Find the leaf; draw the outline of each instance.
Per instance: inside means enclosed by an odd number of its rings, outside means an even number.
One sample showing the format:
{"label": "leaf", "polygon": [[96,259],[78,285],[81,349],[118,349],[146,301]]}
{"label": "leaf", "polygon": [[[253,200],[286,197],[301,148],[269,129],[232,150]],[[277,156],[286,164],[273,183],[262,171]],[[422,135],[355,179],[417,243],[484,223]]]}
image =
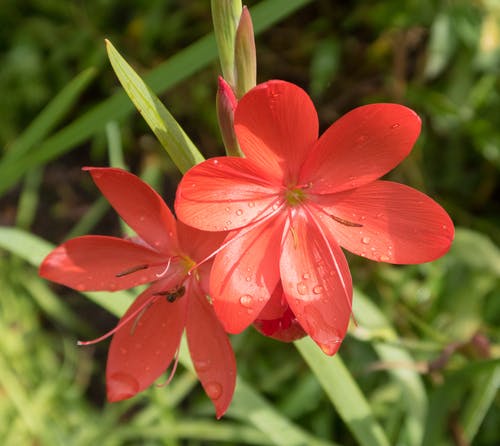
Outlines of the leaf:
{"label": "leaf", "polygon": [[204,160],[204,158],[184,131],[158,98],[153,92],[123,58],[114,47],[110,41],[106,40],[108,55],[114,70],[123,87],[134,104],[155,134],[160,142],[180,171],[184,173],[190,168]]}
{"label": "leaf", "polygon": [[339,414],[361,446],[388,446],[389,442],[382,428],[375,418],[369,404],[343,362],[339,354],[332,357],[325,355],[310,338],[306,338],[293,342],[312,370]]}

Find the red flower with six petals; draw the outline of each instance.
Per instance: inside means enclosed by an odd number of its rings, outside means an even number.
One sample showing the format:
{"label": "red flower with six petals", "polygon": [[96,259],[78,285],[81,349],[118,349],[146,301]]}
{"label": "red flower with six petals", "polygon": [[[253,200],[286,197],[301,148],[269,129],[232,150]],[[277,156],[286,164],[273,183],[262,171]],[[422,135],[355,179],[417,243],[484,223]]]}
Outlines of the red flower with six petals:
{"label": "red flower with six petals", "polygon": [[125,289],[152,281],[151,286],[141,293],[123,316],[114,332],[108,355],[106,375],[108,400],[115,401],[129,398],[151,385],[168,367],[178,350],[182,333],[185,327],[190,353],[198,376],[207,394],[213,402],[218,417],[223,415],[231,401],[235,386],[236,368],[234,355],[228,339],[207,299],[210,264],[203,264],[192,273],[188,274],[195,264],[221,245],[223,234],[202,232],[176,221],[169,209],[157,193],[137,177],[123,170],[111,168],[86,168],[91,174],[96,184],[120,216],[138,234],[139,239],[130,240],[104,236],[85,236],[69,240],[52,251],[40,265],[40,276],[81,291]]}
{"label": "red flower with six petals", "polygon": [[[190,169],[183,178],[178,188],[175,205],[178,218],[189,225],[207,231],[231,231],[215,258],[211,275],[210,290],[215,311],[228,332],[239,333],[258,317],[281,281],[287,304],[302,327],[327,354],[335,354],[345,336],[351,312],[352,284],[347,262],[340,246],[354,253],[373,260],[401,264],[419,263],[434,260],[447,252],[453,239],[454,227],[448,215],[438,204],[422,193],[404,185],[379,179],[403,160],[411,150],[420,132],[421,121],[413,111],[401,105],[384,103],[358,107],[340,118],[318,139],[318,118],[311,100],[301,88],[287,82],[275,80],[263,83],[251,90],[239,101],[234,117],[235,131],[245,158],[221,157],[208,160]],[[278,300],[274,305],[283,306]]]}

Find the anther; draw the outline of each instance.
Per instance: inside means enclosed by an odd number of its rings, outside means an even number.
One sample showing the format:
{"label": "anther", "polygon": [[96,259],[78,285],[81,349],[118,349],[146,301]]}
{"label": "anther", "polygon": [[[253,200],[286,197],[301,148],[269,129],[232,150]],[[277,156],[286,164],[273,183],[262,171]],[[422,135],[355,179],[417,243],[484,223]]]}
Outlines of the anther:
{"label": "anther", "polygon": [[119,273],[115,274],[115,277],[122,277],[131,274],[135,272],[149,268],[149,265],[145,264],[141,265],[138,265],[130,268],[126,270]]}
{"label": "anther", "polygon": [[363,225],[358,223],[351,222],[347,220],[335,216],[331,214],[329,214],[330,217],[339,223],[340,223],[346,226],[355,227],[363,227]]}

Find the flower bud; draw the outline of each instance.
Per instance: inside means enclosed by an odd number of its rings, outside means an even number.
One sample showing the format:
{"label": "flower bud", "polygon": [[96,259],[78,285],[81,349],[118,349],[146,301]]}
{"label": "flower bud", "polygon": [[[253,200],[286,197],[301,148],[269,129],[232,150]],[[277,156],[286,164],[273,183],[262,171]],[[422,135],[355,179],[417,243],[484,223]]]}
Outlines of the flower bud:
{"label": "flower bud", "polygon": [[219,76],[218,81],[218,89],[216,99],[216,105],[218,122],[226,152],[229,156],[242,156],[234,130],[234,112],[237,105],[237,100],[231,86],[225,81],[223,77]]}
{"label": "flower bud", "polygon": [[242,11],[238,26],[236,31],[234,60],[235,66],[235,84],[236,96],[240,98],[248,91],[256,85],[256,52],[253,27],[251,16],[246,5]]}

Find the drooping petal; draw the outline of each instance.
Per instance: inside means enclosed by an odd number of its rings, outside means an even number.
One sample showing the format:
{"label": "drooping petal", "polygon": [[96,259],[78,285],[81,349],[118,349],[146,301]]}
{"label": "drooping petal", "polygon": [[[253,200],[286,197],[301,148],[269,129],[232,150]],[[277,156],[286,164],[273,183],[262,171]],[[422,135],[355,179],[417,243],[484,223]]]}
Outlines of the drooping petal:
{"label": "drooping petal", "polygon": [[[454,236],[453,222],[442,207],[423,193],[402,184],[385,181],[376,181],[357,189],[329,195],[316,196],[311,199],[324,211],[317,213],[328,227],[341,246],[354,253],[373,260],[399,264],[415,264],[434,260],[445,254],[450,247]],[[354,222],[357,226],[349,225]]]}
{"label": "drooping petal", "polygon": [[171,254],[177,250],[176,224],[172,213],[157,192],[135,175],[118,168],[100,168],[88,167],[83,169],[90,172],[94,181],[109,202],[125,222],[145,241],[153,248],[164,253]]}
{"label": "drooping petal", "polygon": [[259,314],[258,318],[265,320],[275,320],[280,318],[284,314],[288,307],[288,304],[286,300],[281,282],[278,283],[270,298]]}
{"label": "drooping petal", "polygon": [[235,231],[229,234],[226,240],[235,239],[218,253],[214,261],[210,281],[210,293],[217,316],[228,333],[239,333],[249,325],[258,315],[269,299],[279,280],[279,266],[280,245],[283,228],[283,219],[280,215],[270,221],[259,225],[251,230],[244,229],[244,235]]}
{"label": "drooping petal", "polygon": [[276,319],[256,319],[253,324],[254,328],[262,334],[268,337],[284,342],[291,342],[306,336],[306,333],[301,326],[288,306],[283,315]]}
{"label": "drooping petal", "polygon": [[178,186],[175,204],[176,216],[185,223],[202,230],[213,231],[226,231],[245,226],[256,219],[260,219],[274,211],[272,206],[277,207],[281,202],[278,197],[279,187],[263,177],[263,173],[259,167],[249,160],[235,157],[222,157],[210,159],[195,166],[186,173]]}
{"label": "drooping petal", "polygon": [[146,306],[135,316],[114,334],[108,354],[106,373],[107,395],[109,401],[113,402],[129,398],[150,386],[166,370],[179,346],[182,332],[186,322],[187,299],[183,297],[171,302],[162,296],[154,298],[155,293],[166,291],[177,286],[177,278],[171,277],[170,279],[154,285],[141,294],[122,317],[122,321],[135,312],[149,300],[153,299],[151,304]]}
{"label": "drooping petal", "polygon": [[[108,236],[82,236],[67,241],[56,248],[46,257],[40,266],[39,274],[47,279],[81,291],[112,291],[120,289],[127,289],[141,284],[158,280],[158,276],[164,271],[168,262],[168,258],[149,248],[130,241]],[[174,271],[177,266],[173,262],[170,266]]]}
{"label": "drooping petal", "polygon": [[235,112],[235,131],[241,148],[247,158],[253,160],[262,170],[271,174],[279,181],[296,181],[302,164],[318,137],[318,120],[316,111],[311,100],[305,91],[293,84],[278,80],[272,80],[267,82],[260,84],[248,92],[239,102]]}
{"label": "drooping petal", "polygon": [[340,118],[322,135],[310,155],[301,172],[300,184],[310,184],[310,192],[315,193],[331,193],[354,188],[377,179],[398,165],[410,152],[420,132],[421,122],[417,114],[410,109],[398,104],[383,103],[368,105],[356,108]]}
{"label": "drooping petal", "polygon": [[333,238],[318,225],[304,210],[300,209],[294,215],[290,227],[287,232],[280,261],[280,269],[283,288],[289,305],[297,320],[303,328],[327,355],[333,355],[338,349],[346,333],[351,313],[352,289],[352,282],[347,262],[343,253]]}
{"label": "drooping petal", "polygon": [[227,335],[217,318],[212,307],[196,284],[187,289],[189,300],[186,325],[186,332],[189,349],[196,372],[206,393],[215,406],[217,418],[221,417],[226,411],[231,401],[234,392],[236,377],[236,364],[233,351]]}

